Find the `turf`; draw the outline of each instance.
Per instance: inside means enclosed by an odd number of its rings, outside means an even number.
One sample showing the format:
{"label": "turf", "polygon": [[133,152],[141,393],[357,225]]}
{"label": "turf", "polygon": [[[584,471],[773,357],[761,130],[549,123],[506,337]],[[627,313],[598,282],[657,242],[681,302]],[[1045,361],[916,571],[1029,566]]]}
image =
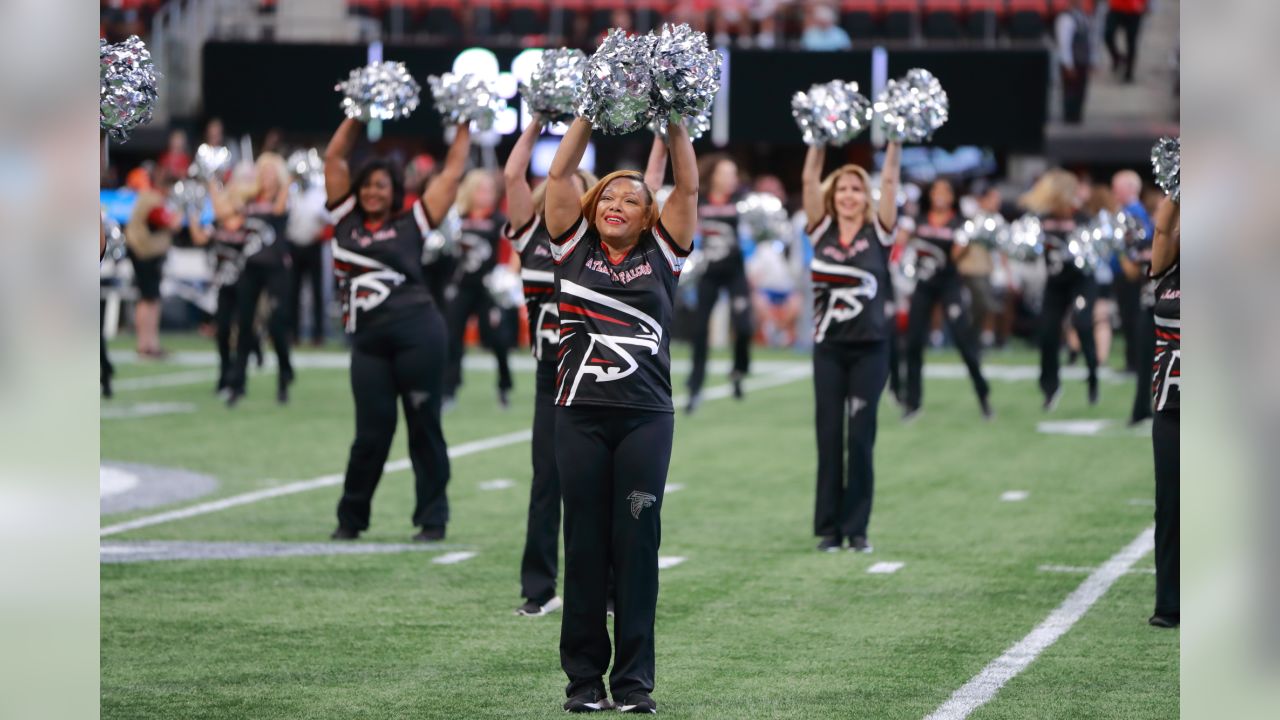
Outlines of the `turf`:
{"label": "turf", "polygon": [[[694,418],[679,415],[670,481],[685,487],[664,500],[662,554],[688,560],[662,572],[657,625],[657,699],[662,715],[679,718],[922,718],[1051,612],[1085,576],[1038,571],[1039,564],[1097,566],[1151,523],[1151,506],[1129,502],[1152,494],[1149,438],[1121,429],[1094,438],[1038,434],[1039,398],[1032,382],[995,383],[996,420],[982,423],[966,380],[933,380],[926,384],[926,412],[916,424],[902,426],[890,401],[881,405],[872,555],[815,553],[811,534],[814,464],[811,384],[804,379],[734,400],[708,401]],[[559,617],[515,618],[529,478],[529,445],[520,444],[454,459],[448,543],[479,553],[457,565],[433,565],[427,553],[102,565],[102,717],[106,718],[560,718],[564,679],[558,664]],[[275,406],[272,375],[255,376],[243,405],[232,412],[218,404],[209,383],[122,392],[110,403],[175,402],[195,404],[195,413],[102,421],[103,459],[179,467],[214,475],[222,485],[209,499],[342,471],[352,432],[351,399],[344,370],[303,370],[288,408]],[[973,718],[1171,718],[1178,714],[1178,633],[1146,627],[1154,591],[1150,574],[1123,576],[1087,615]],[[118,535],[114,539],[318,541],[333,527],[337,487],[302,493]],[[520,372],[511,411],[495,407],[492,374],[472,371],[445,428],[451,445],[528,428],[532,410],[532,374]],[[405,471],[385,475],[365,542],[404,542],[411,533],[412,477]],[[1132,395],[1130,384],[1106,384],[1100,406],[1087,408],[1082,383],[1070,383],[1054,419],[1125,418]],[[151,362],[121,366],[121,378],[193,369]],[[866,574],[876,561],[904,562],[894,575]],[[997,358],[1003,364],[1034,363],[1028,351],[1011,351]],[[479,484],[499,477],[516,481],[511,489],[484,491]],[[104,517],[104,525],[159,511],[153,509]],[[1030,492],[1023,502],[1000,502],[1007,489]],[[804,356],[778,352],[764,358],[805,363]],[[208,350],[207,340],[183,340],[176,346]],[[393,446],[392,459],[405,458],[403,433]],[[953,353],[941,353],[929,362],[958,362]]]}

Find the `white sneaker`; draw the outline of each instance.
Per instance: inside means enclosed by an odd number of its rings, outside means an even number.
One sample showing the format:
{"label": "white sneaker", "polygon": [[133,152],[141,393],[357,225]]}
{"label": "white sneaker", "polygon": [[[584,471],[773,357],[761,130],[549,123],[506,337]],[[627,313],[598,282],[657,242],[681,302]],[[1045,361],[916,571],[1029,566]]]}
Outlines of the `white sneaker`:
{"label": "white sneaker", "polygon": [[528,601],[516,609],[515,614],[520,616],[533,617],[541,616],[549,614],[558,610],[562,607],[562,600],[557,596],[548,601],[546,604],[539,605],[533,601]]}

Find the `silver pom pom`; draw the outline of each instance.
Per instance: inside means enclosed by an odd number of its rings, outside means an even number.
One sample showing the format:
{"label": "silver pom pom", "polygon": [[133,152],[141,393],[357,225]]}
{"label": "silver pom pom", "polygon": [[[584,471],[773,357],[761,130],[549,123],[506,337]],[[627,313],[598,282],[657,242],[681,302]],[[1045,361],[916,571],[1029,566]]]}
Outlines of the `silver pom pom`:
{"label": "silver pom pom", "polygon": [[123,229],[119,223],[104,212],[100,215],[106,242],[104,253],[104,258],[109,258],[117,262],[122,261],[127,255],[127,249]]}
{"label": "silver pom pom", "polygon": [[650,49],[652,37],[629,37],[623,30],[615,28],[609,31],[597,50],[590,58],[576,102],[576,114],[591,122],[594,127],[607,134],[626,134],[644,127],[653,117],[657,110],[654,104]]}
{"label": "silver pom pom", "polygon": [[1122,210],[1114,213],[1102,209],[1087,227],[1091,240],[1102,257],[1109,258],[1112,254],[1125,253],[1131,254],[1148,240],[1146,227],[1138,217]]}
{"label": "silver pom pom", "polygon": [[168,204],[176,208],[185,216],[193,213],[198,216],[203,212],[207,196],[207,190],[204,184],[195,179],[189,178],[177,181],[172,186],[168,200]]}
{"label": "silver pom pom", "polygon": [[1156,183],[1175,202],[1180,202],[1180,138],[1163,137],[1155,143],[1152,149],[1151,160]]}
{"label": "silver pom pom", "polygon": [[533,112],[549,123],[565,123],[573,120],[575,109],[575,99],[587,65],[587,57],[580,49],[560,48],[543,51],[539,65],[531,75],[528,84],[521,81],[519,85],[520,94]]}
{"label": "silver pom pom", "polygon": [[1008,233],[1008,224],[1002,215],[996,213],[980,212],[966,220],[961,231],[970,243],[980,245],[990,249],[995,249],[1000,247],[1004,241],[1003,236]]}
{"label": "silver pom pom", "polygon": [[497,265],[484,279],[484,283],[496,306],[502,309],[510,309],[520,306],[523,302],[523,287],[520,275],[505,265]]}
{"label": "silver pom pom", "polygon": [[[691,141],[699,139],[710,129],[711,121],[707,114],[685,119],[685,126]],[[667,142],[667,127],[669,123],[664,116],[656,116],[649,124],[649,129]]]}
{"label": "silver pom pom", "polygon": [[693,249],[685,260],[678,282],[678,286],[683,287],[687,287],[696,286],[702,276],[705,272],[707,264],[701,249]]}
{"label": "silver pom pom", "polygon": [[461,221],[456,206],[451,208],[437,227],[433,228],[425,239],[421,259],[423,265],[433,264],[443,256],[458,256],[460,252]]}
{"label": "silver pom pom", "polygon": [[204,181],[224,178],[231,169],[232,158],[230,149],[224,146],[212,146],[202,143],[197,149],[194,160],[188,171],[189,176]]}
{"label": "silver pom pom", "polygon": [[290,154],[286,162],[290,172],[297,182],[302,190],[308,190],[314,187],[324,187],[324,170],[323,161],[319,151],[315,148],[305,149],[299,149]]}
{"label": "silver pom pom", "polygon": [[367,122],[372,119],[389,120],[406,117],[420,105],[420,86],[409,73],[403,63],[387,61],[368,65],[351,71],[348,79],[337,84],[335,89],[345,95],[340,105],[347,117]]}
{"label": "silver pom pom", "polygon": [[998,235],[999,249],[1012,259],[1025,262],[1034,261],[1043,255],[1044,246],[1043,232],[1039,218],[1032,214],[1026,214],[1010,223],[1006,232]]}
{"label": "silver pom pom", "polygon": [[126,141],[129,131],[151,120],[153,107],[158,96],[157,89],[158,75],[150,58],[150,54],[142,40],[136,36],[131,36],[120,43],[108,45],[104,39],[100,39],[100,128],[107,130],[112,138],[118,141]]}
{"label": "silver pom pom", "polygon": [[772,194],[759,192],[753,192],[744,196],[736,205],[740,220],[750,236],[757,244],[772,240],[786,239],[790,237],[790,224],[787,212],[781,200]]}
{"label": "silver pom pom", "polygon": [[937,79],[929,72],[921,68],[915,68],[907,72],[902,80],[890,80],[874,104],[875,121],[881,127],[889,140],[899,142],[925,142],[948,120],[948,98]]}
{"label": "silver pom pom", "polygon": [[477,130],[486,131],[492,128],[497,114],[506,108],[506,101],[495,93],[487,81],[480,77],[470,74],[459,75],[447,72],[440,76],[428,76],[435,107],[448,126],[468,122],[474,123]]}
{"label": "silver pom pom", "polygon": [[865,130],[872,118],[872,107],[867,98],[859,93],[857,83],[834,80],[827,83],[813,85],[808,92],[797,92],[792,98],[792,113],[802,133],[804,142],[809,145],[822,145],[841,146],[851,141]]}
{"label": "silver pom pom", "polygon": [[668,25],[650,39],[653,88],[659,115],[693,118],[709,115],[713,101],[720,88],[721,53],[709,49],[706,34],[692,29],[688,24]]}

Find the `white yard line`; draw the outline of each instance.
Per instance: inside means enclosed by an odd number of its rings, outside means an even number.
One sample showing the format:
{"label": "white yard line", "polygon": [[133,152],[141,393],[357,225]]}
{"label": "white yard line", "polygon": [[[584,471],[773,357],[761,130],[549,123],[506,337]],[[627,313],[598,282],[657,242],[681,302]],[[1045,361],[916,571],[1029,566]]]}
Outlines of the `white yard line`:
{"label": "white yard line", "polygon": [[1106,592],[1115,581],[1130,571],[1135,563],[1153,549],[1154,527],[1147,527],[1131,542],[1090,574],[1047,618],[960,688],[925,720],[962,720],[992,699],[1004,685],[1023,671],[1042,653],[1073,627]]}
{"label": "white yard line", "polygon": [[1026,500],[1029,495],[1029,491],[1017,490],[1011,490],[1003,493],[1000,498],[1003,502],[1018,502]]}
{"label": "white yard line", "polygon": [[680,556],[660,556],[658,559],[658,569],[667,569],[672,568],[685,562],[687,558]]}
{"label": "white yard line", "polygon": [[456,552],[452,552],[441,555],[432,559],[433,564],[447,565],[460,563],[475,557],[478,553],[471,551],[460,551]]}
{"label": "white yard line", "polygon": [[[338,485],[343,482],[343,475],[338,473],[242,494],[157,514],[145,516],[129,521],[100,528],[100,538],[142,528],[212,513],[265,500]],[[533,433],[527,429],[453,446],[449,450],[449,458],[456,458],[528,441]],[[808,366],[796,365],[762,377],[746,381],[744,385],[749,390],[760,390],[787,384],[809,376],[811,371]],[[711,387],[702,394],[705,400],[723,399],[732,396],[731,385]],[[385,463],[384,473],[398,472],[412,467],[408,458]],[[683,395],[672,399],[676,407],[681,407],[688,401]]]}
{"label": "white yard line", "polygon": [[905,566],[905,562],[877,562],[870,566],[866,572],[869,574],[893,574]]}
{"label": "white yard line", "polygon": [[[1038,571],[1043,572],[1047,572],[1071,574],[1090,574],[1098,569],[1094,567],[1045,564],[1037,567]],[[1146,567],[1144,568],[1133,568],[1128,571],[1131,574],[1146,574],[1155,575],[1155,568]]]}

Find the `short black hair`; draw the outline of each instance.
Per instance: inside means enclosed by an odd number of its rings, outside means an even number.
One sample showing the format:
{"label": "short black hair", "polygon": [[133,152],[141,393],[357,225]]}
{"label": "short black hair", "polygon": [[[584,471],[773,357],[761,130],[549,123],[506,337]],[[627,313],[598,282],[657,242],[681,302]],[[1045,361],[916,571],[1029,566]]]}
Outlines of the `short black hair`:
{"label": "short black hair", "polygon": [[360,169],[353,181],[351,187],[356,199],[357,207],[362,211],[359,205],[359,190],[375,172],[382,171],[388,173],[392,186],[392,198],[390,211],[393,215],[401,211],[404,205],[405,192],[405,184],[397,166],[385,158],[373,158],[365,163]]}

